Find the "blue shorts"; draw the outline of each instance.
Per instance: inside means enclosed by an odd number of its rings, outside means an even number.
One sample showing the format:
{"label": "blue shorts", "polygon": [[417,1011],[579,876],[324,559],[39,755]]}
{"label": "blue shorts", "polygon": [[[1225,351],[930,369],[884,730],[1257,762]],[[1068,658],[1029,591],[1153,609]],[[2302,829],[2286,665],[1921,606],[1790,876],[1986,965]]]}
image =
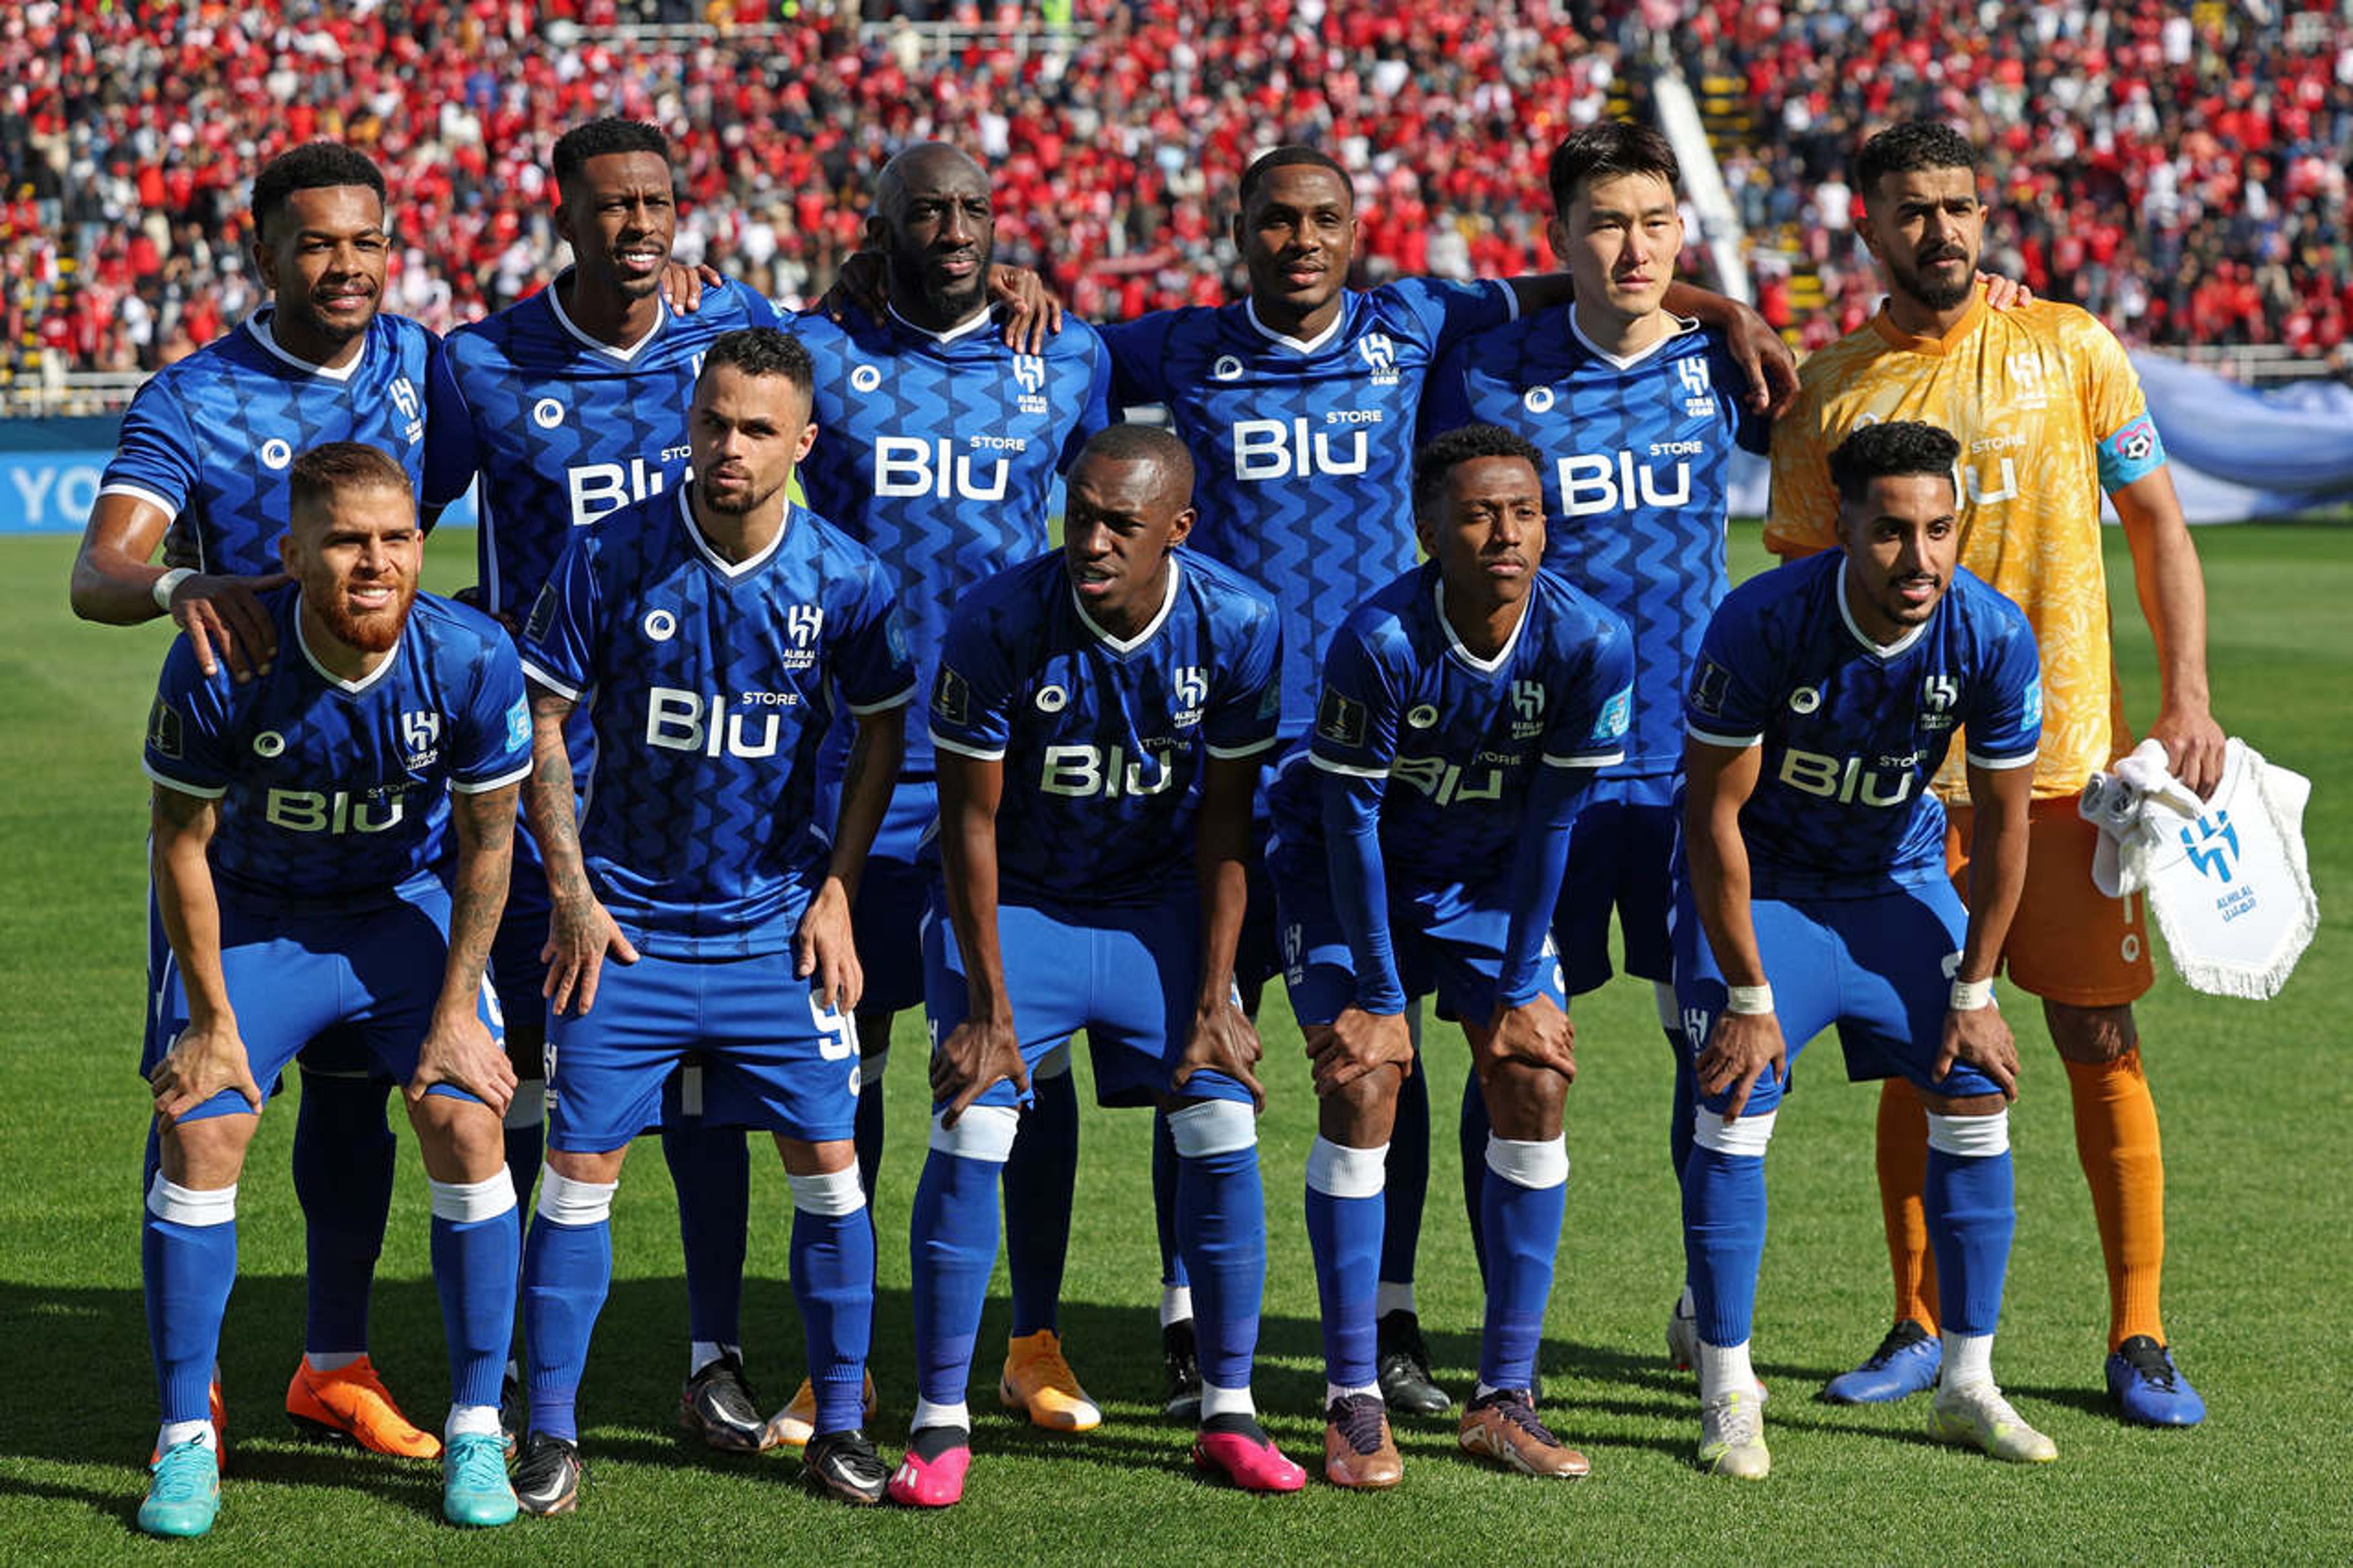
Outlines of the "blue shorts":
{"label": "blue shorts", "polygon": [[936,861],[926,862],[922,842],[937,816],[936,784],[932,778],[902,778],[897,784],[864,868],[851,913],[854,942],[864,978],[860,1010],[894,1013],[922,1005],[926,997],[922,929],[937,874]]}
{"label": "blue shorts", "polygon": [[[1959,1063],[1941,1080],[1930,1078],[1949,1006],[1951,977],[1966,936],[1967,914],[1951,885],[1941,879],[1855,899],[1752,900],[1752,924],[1792,1068],[1808,1040],[1835,1024],[1851,1081],[1901,1077],[1936,1095],[1957,1098],[2000,1093],[2000,1086],[1976,1068]],[[1676,986],[1687,1048],[1694,1057],[1704,1048],[1727,993],[1698,919],[1687,881],[1679,884],[1675,922]],[[1768,1070],[1753,1086],[1744,1115],[1773,1110],[1786,1091]],[[1729,1101],[1728,1093],[1702,1097],[1702,1106],[1719,1114]]]}
{"label": "blue shorts", "polygon": [[[1484,885],[1452,884],[1430,889],[1391,889],[1390,932],[1400,981],[1409,998],[1436,994],[1442,1015],[1483,1025],[1493,1016],[1510,928],[1508,879]],[[1328,1024],[1355,1001],[1357,986],[1354,958],[1333,900],[1319,848],[1280,854],[1274,867],[1286,984],[1295,1018],[1302,1026]],[[1567,995],[1557,962],[1538,965],[1543,993],[1565,1007]],[[1555,959],[1552,938],[1546,934],[1544,957]]]}
{"label": "blue shorts", "polygon": [[[173,958],[152,884],[147,898],[147,979],[139,1071],[143,1081],[167,1053],[185,1021],[184,1013],[166,1018],[162,988],[173,968]],[[303,1072],[318,1076],[372,1079],[390,1088],[396,1081],[383,1070],[371,1053],[364,1032],[354,1026],[331,1024],[295,1054]],[[262,1085],[268,1096],[274,1097],[283,1085],[274,1078]]]}
{"label": "blue shorts", "polygon": [[605,963],[592,1010],[553,1017],[548,1046],[547,1138],[550,1147],[579,1152],[609,1152],[663,1120],[664,1088],[676,1068],[694,1060],[703,1068],[704,1116],[713,1125],[758,1127],[812,1142],[848,1139],[853,1131],[860,1084],[857,1037],[849,1017],[819,1006],[814,982],[795,975],[796,954],[786,951],[742,958],[691,959],[642,955],[635,964]]}
{"label": "blue shorts", "polygon": [[[1025,1065],[1030,1069],[1082,1028],[1088,1036],[1098,1104],[1108,1106],[1151,1105],[1174,1089],[1173,1078],[1187,1046],[1199,980],[1199,906],[1189,887],[1178,896],[1147,907],[1055,908],[1002,902],[997,925],[1004,979]],[[928,1016],[934,1042],[944,1039],[967,1016],[967,981],[942,891],[937,897],[924,931]],[[1204,1071],[1187,1079],[1184,1096],[1250,1101],[1249,1089],[1227,1075]],[[976,1104],[1011,1107],[1019,1099],[1009,1079],[985,1089]]]}
{"label": "blue shorts", "polygon": [[[220,900],[221,961],[228,995],[255,1082],[268,1087],[311,1041],[333,1031],[364,1054],[357,1062],[392,1083],[406,1082],[444,984],[449,906],[448,894],[437,886],[404,903],[343,911],[259,907],[225,898]],[[188,1022],[180,968],[166,945],[159,981],[151,988],[151,1040],[168,1049]],[[224,1090],[179,1118],[184,1121],[249,1112],[251,1108],[236,1090]],[[478,1000],[478,1016],[502,1045],[504,1031],[497,1000],[487,979]],[[478,1098],[451,1085],[437,1084],[428,1092],[472,1101]]]}
{"label": "blue shorts", "polygon": [[1672,775],[1618,776],[1605,773],[1589,786],[1579,806],[1553,927],[1570,994],[1582,994],[1605,984],[1613,975],[1608,939],[1613,908],[1620,928],[1625,970],[1632,975],[1662,983],[1672,979],[1672,949],[1669,928],[1673,889],[1672,862],[1679,816],[1674,801],[1677,781]]}

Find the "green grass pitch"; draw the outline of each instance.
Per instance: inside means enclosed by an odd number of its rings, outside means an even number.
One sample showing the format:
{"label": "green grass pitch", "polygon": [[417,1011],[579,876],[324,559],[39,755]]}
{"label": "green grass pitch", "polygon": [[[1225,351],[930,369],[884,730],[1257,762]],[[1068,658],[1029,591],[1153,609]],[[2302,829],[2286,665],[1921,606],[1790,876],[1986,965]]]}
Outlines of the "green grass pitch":
{"label": "green grass pitch", "polygon": [[[133,1074],[142,963],[141,722],[164,636],[78,625],[64,605],[70,540],[0,542],[0,1561],[644,1561],[772,1556],[819,1562],[1933,1561],[2306,1562],[2353,1560],[2343,1328],[2353,1209],[2343,1019],[2353,1007],[2346,929],[2325,929],[2284,996],[2267,1006],[2203,998],[2165,976],[2141,1012],[2170,1172],[2168,1327],[2212,1414],[2194,1433],[2129,1431],[2104,1413],[2105,1286],[2060,1071],[2031,1006],[2006,992],[2028,1066],[2015,1122],[2020,1221],[1997,1366],[2010,1395],[2062,1449],[2057,1466],[2021,1470],[1925,1441],[1923,1405],[1836,1410],[1810,1395],[1877,1341],[1888,1309],[1870,1151],[1873,1095],[1815,1057],[1772,1153],[1773,1224],[1756,1331],[1777,1470],[1762,1488],[1694,1474],[1694,1393],[1662,1365],[1661,1329],[1681,1268],[1666,1154],[1667,1063],[1646,986],[1620,980],[1580,1003],[1568,1211],[1543,1356],[1548,1418],[1592,1458],[1590,1479],[1551,1485],[1485,1471],[1454,1455],[1451,1423],[1405,1424],[1406,1483],[1389,1495],[1250,1498],[1198,1484],[1185,1461],[1186,1436],[1161,1421],[1145,1118],[1089,1110],[1063,1324],[1075,1364],[1109,1415],[1097,1434],[1065,1439],[1015,1426],[988,1394],[1005,1319],[1000,1293],[983,1329],[971,1500],[946,1517],[845,1509],[801,1494],[788,1458],[723,1458],[684,1446],[672,1426],[685,1310],[669,1181],[655,1150],[631,1161],[616,1215],[617,1276],[582,1394],[591,1474],[581,1514],[461,1540],[438,1521],[436,1470],[294,1442],[279,1406],[301,1340],[301,1227],[287,1173],[289,1108],[267,1115],[243,1190],[242,1269],[222,1352],[231,1405],[232,1466],[214,1536],[183,1547],[143,1542],[132,1527],[155,1417],[135,1246],[143,1097]],[[2325,901],[2353,883],[2352,530],[2292,526],[2205,530],[2216,709],[2228,726],[2319,782],[2306,829]],[[1296,1031],[1278,998],[1265,1022],[1271,1102],[1261,1131],[1272,1247],[1257,1393],[1277,1440],[1314,1468],[1321,1384],[1301,1189],[1313,1106]],[[921,1022],[904,1018],[889,1079],[876,1435],[893,1454],[913,1401],[905,1224],[923,1145]],[[408,1149],[375,1301],[375,1353],[414,1416],[437,1425],[445,1384],[420,1170]],[[1476,1351],[1477,1292],[1460,1213],[1451,1110],[1464,1074],[1461,1045],[1432,1033],[1439,1131],[1420,1268],[1421,1308],[1443,1382],[1466,1389]],[[758,1152],[745,1323],[752,1374],[771,1399],[797,1381],[798,1331],[782,1277],[786,1203],[776,1162]],[[2120,540],[2109,552],[2131,714],[2146,722],[2156,689]],[[470,538],[433,546],[438,585],[469,580]],[[1753,525],[1734,530],[1736,571],[1762,563]]]}

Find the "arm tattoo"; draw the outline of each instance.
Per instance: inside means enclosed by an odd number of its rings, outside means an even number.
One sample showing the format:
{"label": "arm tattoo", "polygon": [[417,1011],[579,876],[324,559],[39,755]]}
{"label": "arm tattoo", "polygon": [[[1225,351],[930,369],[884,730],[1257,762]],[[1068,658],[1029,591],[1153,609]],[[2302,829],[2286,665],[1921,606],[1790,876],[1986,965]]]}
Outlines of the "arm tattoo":
{"label": "arm tattoo", "polygon": [[452,801],[459,826],[459,857],[450,919],[448,975],[470,996],[479,990],[506,899],[512,860],[516,789],[512,786],[474,794],[453,793]]}

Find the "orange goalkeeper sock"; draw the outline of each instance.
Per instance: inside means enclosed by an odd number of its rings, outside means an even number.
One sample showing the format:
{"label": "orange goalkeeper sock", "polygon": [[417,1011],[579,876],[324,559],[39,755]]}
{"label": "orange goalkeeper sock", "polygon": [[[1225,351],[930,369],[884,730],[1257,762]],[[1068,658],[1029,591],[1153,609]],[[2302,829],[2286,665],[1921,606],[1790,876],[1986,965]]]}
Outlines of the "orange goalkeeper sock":
{"label": "orange goalkeeper sock", "polygon": [[1903,1079],[1883,1079],[1877,1118],[1876,1160],[1883,1223],[1894,1291],[1894,1321],[1915,1321],[1933,1337],[1938,1332],[1937,1282],[1926,1232],[1921,1194],[1925,1181],[1927,1157],[1926,1112],[1914,1087]]}
{"label": "orange goalkeeper sock", "polygon": [[2164,1245],[2164,1178],[2158,1123],[2137,1047],[2114,1062],[2064,1064],[2070,1080],[2079,1159],[2090,1187],[2110,1286],[2111,1308],[2110,1351],[2116,1350],[2126,1338],[2142,1333],[2164,1343],[2159,1305]]}

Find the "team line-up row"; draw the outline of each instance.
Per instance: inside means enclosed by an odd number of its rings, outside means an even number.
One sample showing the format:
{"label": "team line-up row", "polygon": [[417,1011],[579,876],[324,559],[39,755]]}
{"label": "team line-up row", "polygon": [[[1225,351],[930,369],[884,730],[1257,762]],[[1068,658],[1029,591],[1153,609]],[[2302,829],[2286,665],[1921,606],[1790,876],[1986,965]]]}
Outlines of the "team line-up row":
{"label": "team line-up row", "polygon": [[[1326,1354],[1325,1479],[1376,1489],[1401,1479],[1388,1410],[1443,1411],[1413,1312],[1411,1261],[1430,1140],[1416,998],[1461,1021],[1478,1072],[1464,1104],[1488,1308],[1461,1447],[1525,1474],[1583,1474],[1531,1397],[1567,1173],[1567,997],[1606,979],[1613,911],[1673,1050],[1688,1280],[1669,1342],[1700,1376],[1702,1468],[1757,1478],[1769,1467],[1746,1332],[1764,1230],[1763,1157],[1792,1049],[1836,1022],[1852,1075],[1887,1080],[1880,1164],[1897,1267],[1896,1328],[1831,1397],[1935,1395],[1931,1431],[2013,1460],[2054,1453],[2000,1395],[1989,1363],[2011,1223],[2006,1111],[2017,1056],[1989,994],[1998,966],[2042,999],[2073,1090],[2115,1297],[2106,1379],[2127,1420],[2199,1421],[2155,1315],[2162,1178],[2128,1004],[2150,981],[2133,907],[2097,896],[2072,795],[2116,753],[2096,522],[2103,489],[2124,518],[2166,665],[2157,734],[2193,789],[2215,780],[2196,559],[2122,351],[2080,310],[1986,303],[1973,149],[1939,125],[1895,126],[1862,149],[1857,177],[1890,295],[1879,319],[1809,363],[1793,399],[1739,308],[1672,283],[1682,239],[1672,151],[1640,126],[1596,125],[1554,153],[1554,277],[1347,289],[1354,204],[1346,171],[1312,148],[1277,148],[1245,174],[1235,226],[1250,297],[1097,330],[1060,320],[1027,278],[991,268],[988,175],[953,147],[908,148],[883,173],[865,300],[790,320],[723,279],[678,279],[667,144],[652,128],[607,120],[557,143],[557,220],[575,263],[547,291],[441,342],[378,310],[386,217],[373,165],[330,143],[283,155],[255,182],[255,253],[272,306],[142,390],[75,566],[75,607],[93,620],[179,622],[149,727],[156,931],[144,1065],[157,1100],[143,1251],[164,1414],[143,1529],[202,1534],[217,1510],[220,1422],[212,1367],[235,1257],[235,1192],[263,1084],[298,1059],[311,1308],[289,1414],[386,1451],[442,1455],[448,1517],[478,1525],[577,1505],[579,1374],[611,1268],[607,1213],[629,1140],[659,1125],[680,1195],[692,1342],[681,1416],[718,1447],[801,1446],[811,1486],[850,1501],[954,1504],[972,1458],[965,1393],[1005,1194],[1015,1322],[999,1393],[1039,1424],[1081,1430],[1101,1419],[1062,1356],[1055,1308],[1077,1154],[1068,1043],[1084,1031],[1104,1102],[1153,1106],[1171,1410],[1197,1420],[1196,1463],[1250,1490],[1304,1484],[1257,1423],[1249,1384],[1266,1247],[1255,1138],[1259,1043],[1241,997],[1280,973],[1313,1058],[1320,1124],[1305,1176]],[[892,1015],[924,1006],[934,1119],[913,1219],[918,1401],[896,1468],[867,1439],[881,1077]],[[391,1188],[385,1084],[402,1081],[427,1159],[454,1394],[440,1439],[406,1423],[366,1361],[366,1299]],[[738,1349],[747,1127],[775,1131],[793,1188],[792,1270],[810,1379],[772,1420],[753,1405]],[[1730,449],[1771,445],[1774,545],[1797,561],[1726,595],[1722,538]],[[479,610],[416,594],[425,523],[469,481],[480,487]],[[1114,422],[1114,409],[1158,404],[1171,427]]]}

